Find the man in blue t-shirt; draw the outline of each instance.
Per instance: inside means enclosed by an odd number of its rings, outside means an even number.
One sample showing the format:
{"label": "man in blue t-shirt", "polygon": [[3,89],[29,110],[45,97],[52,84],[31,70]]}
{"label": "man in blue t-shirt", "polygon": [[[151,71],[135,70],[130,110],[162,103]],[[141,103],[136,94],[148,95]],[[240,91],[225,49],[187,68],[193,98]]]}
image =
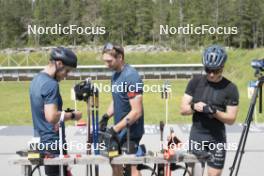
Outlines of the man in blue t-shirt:
{"label": "man in blue t-shirt", "polygon": [[[107,112],[103,116],[100,122],[100,129],[105,128],[110,117],[114,116],[114,126],[109,130],[113,135],[117,135],[120,140],[121,147],[126,141],[127,132],[126,127],[127,123],[129,123],[130,129],[130,140],[138,145],[144,133],[144,123],[143,100],[143,83],[137,71],[129,65],[125,63],[124,58],[124,49],[120,46],[107,43],[104,47],[102,54],[103,60],[108,67],[114,71],[111,81],[112,89],[112,101],[109,106]],[[122,175],[122,167],[118,166],[112,166],[114,176]],[[136,165],[131,167],[131,172],[133,176],[140,175],[140,172],[136,169]]]}
{"label": "man in blue t-shirt", "polygon": [[[67,75],[70,71],[77,67],[77,58],[75,54],[70,50],[62,47],[58,47],[51,51],[50,60],[49,64],[37,75],[33,79],[30,86],[30,98],[32,117],[34,129],[34,136],[40,137],[40,143],[44,144],[45,148],[42,152],[46,153],[59,154],[59,147],[52,151],[50,144],[59,144],[59,137],[58,124],[60,120],[62,124],[63,140],[65,144],[65,130],[64,121],[69,120],[78,120],[82,117],[82,113],[78,111],[70,112],[62,112],[62,106],[63,104],[59,89],[59,81],[63,80]],[[45,171],[46,175],[51,176],[59,176],[59,166],[45,166]]]}

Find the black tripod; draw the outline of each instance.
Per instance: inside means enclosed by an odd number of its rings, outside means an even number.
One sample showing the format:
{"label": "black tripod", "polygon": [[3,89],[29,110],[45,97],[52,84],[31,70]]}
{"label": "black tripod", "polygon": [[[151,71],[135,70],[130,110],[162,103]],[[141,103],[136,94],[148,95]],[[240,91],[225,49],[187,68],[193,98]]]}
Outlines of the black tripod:
{"label": "black tripod", "polygon": [[252,123],[254,111],[257,99],[259,93],[259,113],[262,113],[262,86],[264,82],[264,78],[262,75],[258,80],[256,86],[254,87],[254,91],[250,104],[248,112],[247,117],[244,123],[242,133],[239,142],[238,148],[236,152],[234,160],[232,165],[230,168],[230,175],[228,176],[233,176],[234,170],[235,172],[235,176],[239,175],[238,174],[239,168],[241,163],[242,157],[245,152],[245,146],[248,134],[250,127],[251,121]]}

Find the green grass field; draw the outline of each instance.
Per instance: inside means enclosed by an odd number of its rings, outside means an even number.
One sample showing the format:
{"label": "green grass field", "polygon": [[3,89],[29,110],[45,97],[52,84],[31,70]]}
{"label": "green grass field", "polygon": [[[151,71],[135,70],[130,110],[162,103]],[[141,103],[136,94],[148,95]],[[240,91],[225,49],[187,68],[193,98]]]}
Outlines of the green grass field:
{"label": "green grass field", "polygon": [[[25,125],[31,123],[31,117],[29,101],[29,86],[30,82],[0,82],[0,95],[1,99],[0,104],[0,125]],[[243,122],[246,116],[249,104],[249,100],[247,96],[247,85],[249,80],[254,80],[254,71],[250,65],[251,60],[255,58],[259,58],[264,56],[264,49],[257,49],[253,50],[232,50],[228,51],[229,59],[226,65],[224,75],[238,85],[240,96],[240,108],[237,122]],[[180,63],[201,63],[201,51],[189,51],[187,52],[175,52],[153,53],[131,53],[127,54],[126,59],[129,64],[157,64]],[[145,93],[144,96],[145,123],[158,124],[161,119],[165,120],[165,102],[161,98],[160,93]],[[182,96],[188,81],[189,80],[171,80],[172,88],[172,97],[169,101],[169,123],[186,123],[191,122],[191,117],[184,117],[179,114],[179,107]],[[74,102],[70,100],[70,89],[74,83],[74,81],[62,81],[60,88],[64,102],[64,108],[74,106]],[[87,53],[83,52],[78,54],[81,65],[102,64],[99,53]],[[104,114],[111,98],[111,93],[100,93],[100,115]],[[163,84],[164,80],[144,80],[145,85]],[[84,102],[78,102],[78,109],[84,112],[84,117],[86,117]],[[262,114],[257,114],[259,122],[264,122],[264,117]],[[5,66],[4,56],[0,54],[0,63],[4,63]],[[38,60],[44,65],[47,61],[45,60]],[[37,53],[36,55],[29,60],[37,59]],[[106,81],[102,81],[103,84],[110,84]],[[24,65],[22,61],[21,65]],[[34,65],[32,61],[31,65]]]}
{"label": "green grass field", "polygon": [[[17,124],[22,125],[31,123],[30,105],[28,92],[30,82],[0,82],[1,88],[1,104],[0,108],[1,112],[0,119],[0,123],[6,125],[13,125]],[[165,119],[165,100],[161,99],[161,93],[144,93],[144,108],[146,123],[158,123],[161,119]],[[187,117],[181,117],[179,114],[179,106],[181,97],[183,93],[184,88],[187,82],[182,80],[180,81],[173,80],[171,82],[173,91],[172,94],[171,99],[169,99],[169,112],[170,122],[187,122],[191,119]],[[62,81],[60,88],[64,103],[64,107],[74,107],[74,102],[70,98],[70,90],[75,81]],[[106,112],[107,107],[111,100],[111,94],[103,92],[99,96],[100,106],[99,114],[101,115]],[[78,102],[77,108],[83,112],[86,117],[86,104],[83,102]],[[162,85],[163,81],[146,80],[144,84],[151,85]],[[100,81],[104,84],[108,84],[111,82],[105,81]]]}

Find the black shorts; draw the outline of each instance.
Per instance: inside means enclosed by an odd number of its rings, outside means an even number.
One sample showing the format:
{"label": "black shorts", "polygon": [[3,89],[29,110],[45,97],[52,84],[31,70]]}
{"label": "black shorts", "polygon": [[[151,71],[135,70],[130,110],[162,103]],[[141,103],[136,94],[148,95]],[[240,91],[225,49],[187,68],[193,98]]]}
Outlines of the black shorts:
{"label": "black shorts", "polygon": [[[226,144],[225,142],[211,141],[198,141],[190,140],[189,143],[189,149],[193,154],[198,155],[202,155],[203,152],[205,154],[206,152],[210,154],[211,156],[211,158],[207,161],[207,165],[213,168],[218,169],[223,169],[225,161],[226,155],[226,147],[225,149]],[[206,163],[203,163],[203,167],[204,165]]]}
{"label": "black shorts", "polygon": [[[45,172],[45,174],[48,176],[60,176],[60,166],[56,165],[52,166],[54,165],[46,165],[44,166]],[[67,167],[69,166],[64,166],[64,176],[67,176]]]}
{"label": "black shorts", "polygon": [[[131,138],[130,140],[130,144],[131,148],[130,146],[130,152],[128,153],[132,154],[136,154],[137,150],[137,148],[139,145],[140,141],[142,137],[138,137],[140,138]],[[122,149],[127,148],[127,142],[126,138],[122,138],[120,142],[121,150],[122,152]]]}
{"label": "black shorts", "polygon": [[[45,174],[48,176],[60,176],[60,165],[46,165],[44,166]],[[59,151],[55,151],[49,150],[51,151],[45,151],[46,154],[53,154],[57,156],[58,157],[59,155]],[[63,167],[64,171],[62,172],[64,172],[64,176],[68,176],[67,175],[68,170],[66,169],[69,167],[64,165]],[[64,150],[63,153],[64,155],[67,154],[67,151]]]}

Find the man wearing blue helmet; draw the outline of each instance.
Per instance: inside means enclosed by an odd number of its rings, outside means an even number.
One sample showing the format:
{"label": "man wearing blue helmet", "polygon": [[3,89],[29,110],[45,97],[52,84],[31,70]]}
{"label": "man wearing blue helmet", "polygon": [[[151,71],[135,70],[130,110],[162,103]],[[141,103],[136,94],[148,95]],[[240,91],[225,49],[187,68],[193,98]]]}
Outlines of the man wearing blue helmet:
{"label": "man wearing blue helmet", "polygon": [[[192,115],[192,119],[193,123],[191,129],[189,141],[189,148],[191,152],[198,155],[208,151],[212,156],[212,160],[207,161],[208,168],[207,172],[209,176],[220,176],[224,165],[227,145],[226,144],[226,135],[225,124],[230,125],[234,123],[238,112],[239,94],[236,85],[224,77],[222,75],[225,63],[227,59],[227,55],[225,51],[222,47],[215,45],[205,48],[202,61],[206,74],[206,75],[197,76],[190,80],[184,94],[181,105],[181,115]],[[203,169],[205,163],[202,163]]]}
{"label": "man wearing blue helmet", "polygon": [[[70,49],[59,47],[52,50],[51,52],[49,64],[37,75],[33,79],[30,85],[30,98],[32,117],[34,129],[34,137],[40,137],[40,143],[46,147],[39,152],[46,154],[52,154],[56,155],[59,154],[59,150],[58,146],[59,139],[58,122],[62,120],[62,125],[63,141],[65,144],[65,138],[64,121],[69,120],[78,120],[82,117],[82,113],[78,111],[70,112],[66,112],[62,111],[62,106],[63,104],[59,88],[59,81],[63,80],[68,74],[72,70],[77,67],[77,57]],[[59,166],[45,166],[45,171],[46,175],[51,176],[59,176]],[[51,144],[57,144],[55,149],[51,148]],[[68,172],[64,171],[65,175]],[[64,169],[66,170],[66,166]]]}

